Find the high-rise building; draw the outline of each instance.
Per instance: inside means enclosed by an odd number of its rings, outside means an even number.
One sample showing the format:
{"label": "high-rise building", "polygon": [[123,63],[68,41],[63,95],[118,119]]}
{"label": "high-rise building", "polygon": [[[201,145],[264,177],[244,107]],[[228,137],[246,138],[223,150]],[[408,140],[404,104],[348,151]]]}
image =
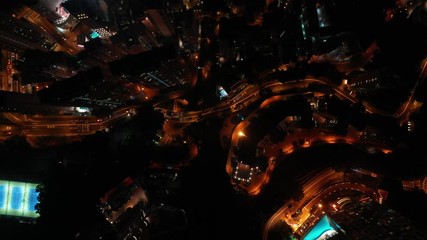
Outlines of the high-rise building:
{"label": "high-rise building", "polygon": [[3,50],[0,49],[0,84],[0,90],[7,91],[19,91],[19,87],[21,83],[20,78],[20,72],[19,72],[15,69],[14,62],[18,60],[19,60],[20,56],[17,54],[3,49]]}
{"label": "high-rise building", "polygon": [[54,40],[45,34],[42,33],[35,27],[10,15],[0,13],[0,48],[8,50],[12,52],[18,53],[22,53],[28,49],[36,49],[44,51],[50,51],[55,47],[56,43]]}
{"label": "high-rise building", "polygon": [[132,18],[131,12],[129,4],[129,0],[107,0],[106,2],[108,6],[108,11],[110,12],[112,16],[112,20],[116,26],[120,29],[126,28],[128,26],[134,22]]}
{"label": "high-rise building", "polygon": [[142,52],[147,51],[154,47],[158,47],[161,46],[159,39],[153,34],[142,24],[133,24],[128,26],[125,30],[121,30],[115,35],[110,38],[113,45],[118,47],[125,51],[129,54],[137,54]]}
{"label": "high-rise building", "polygon": [[97,38],[91,39],[87,41],[83,44],[85,47],[85,53],[87,53],[89,58],[94,59],[103,63],[107,63],[116,60],[120,59],[128,54],[120,48],[111,44],[109,41],[106,41],[98,37]]}
{"label": "high-rise building", "polygon": [[52,38],[57,44],[54,49],[54,51],[62,51],[72,55],[76,54],[83,49],[77,45],[75,40],[76,36],[71,30],[77,25],[78,21],[75,17],[70,14],[62,7],[59,8],[63,10],[61,11],[58,10],[61,18],[55,22],[51,22],[45,16],[29,7],[25,6],[20,8],[15,11],[15,15],[18,20],[25,21],[29,23],[33,26],[38,28],[40,32],[42,32]]}
{"label": "high-rise building", "polygon": [[198,36],[199,38],[199,22],[194,12],[186,11],[184,12],[178,12],[174,13],[174,21],[176,29],[176,33],[179,39],[178,42],[178,46],[183,49],[191,51],[195,51],[198,49],[199,41]]}
{"label": "high-rise building", "polygon": [[121,76],[132,82],[137,82],[150,88],[160,89],[163,90],[178,87],[190,83],[194,76],[195,72],[193,68],[185,59],[177,54],[173,46],[165,46],[156,48],[137,55],[131,55],[121,60],[112,62],[110,66],[113,74]]}
{"label": "high-rise building", "polygon": [[38,0],[38,3],[30,7],[38,13],[39,13],[45,18],[56,26],[66,29],[68,28],[72,28],[78,23],[78,19],[69,12],[62,4],[65,1],[59,0]]}
{"label": "high-rise building", "polygon": [[102,213],[115,230],[116,234],[116,239],[146,239],[148,232],[148,222],[145,210],[148,199],[144,190],[137,181],[129,177],[127,177],[116,187],[107,192],[100,200],[99,208]]}
{"label": "high-rise building", "polygon": [[171,37],[174,33],[174,31],[167,16],[166,15],[162,10],[156,9],[147,9],[146,13],[147,15],[146,19],[142,21],[144,25],[153,32],[155,32],[159,34],[164,37]]}
{"label": "high-rise building", "polygon": [[61,18],[61,16],[55,11],[46,7],[46,5],[39,2],[37,4],[30,6],[33,10],[41,14],[45,17],[51,22],[55,22],[60,20]]}
{"label": "high-rise building", "polygon": [[303,0],[301,6],[301,13],[300,18],[303,37],[304,40],[312,40],[309,38],[313,37],[318,30],[319,28],[319,24],[317,16],[315,7],[313,3],[309,1],[305,1]]}
{"label": "high-rise building", "polygon": [[78,12],[77,14],[76,12],[76,17],[79,21],[79,22],[75,28],[80,28],[85,27],[89,29],[88,36],[84,36],[87,38],[92,39],[98,37],[102,38],[103,39],[109,39],[109,38],[117,33],[115,27],[110,24],[101,20],[90,17],[87,13],[83,12]]}

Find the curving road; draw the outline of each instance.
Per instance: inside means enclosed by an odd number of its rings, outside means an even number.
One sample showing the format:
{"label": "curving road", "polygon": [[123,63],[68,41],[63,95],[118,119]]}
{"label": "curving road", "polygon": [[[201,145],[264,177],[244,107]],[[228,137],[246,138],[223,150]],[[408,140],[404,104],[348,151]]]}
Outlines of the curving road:
{"label": "curving road", "polygon": [[[359,100],[326,79],[306,78],[307,79],[289,81],[284,83],[276,81],[272,81],[266,82],[258,86],[252,85],[248,85],[239,93],[235,95],[227,101],[222,102],[213,107],[197,111],[193,111],[174,113],[171,109],[158,107],[155,109],[162,112],[165,118],[168,119],[180,122],[197,122],[220,112],[227,111],[235,112],[240,110],[254,102],[261,99],[260,92],[267,89],[271,90],[274,93],[280,94],[280,92],[295,89],[307,89],[307,92],[310,92],[308,88],[314,84],[319,84],[329,86],[331,90],[333,90],[336,96],[341,99],[347,100],[353,103],[358,103]],[[364,105],[367,112],[373,114],[378,114],[391,117],[393,116],[366,103],[361,103]]]}
{"label": "curving road", "polygon": [[[250,181],[237,184],[238,187],[245,190],[247,194],[253,196],[259,194],[264,186],[269,182],[271,174],[275,167],[277,156],[290,154],[296,150],[316,145],[339,143],[344,143],[359,146],[365,146],[367,153],[371,147],[376,150],[387,154],[391,152],[390,147],[378,142],[365,140],[360,138],[362,133],[353,128],[349,128],[347,134],[343,136],[333,131],[320,126],[318,128],[310,129],[296,129],[290,134],[286,136],[284,140],[279,143],[273,144],[269,142],[260,141],[257,146],[265,150],[264,156],[268,159],[268,168],[264,171],[260,171],[256,174],[252,175]],[[240,133],[245,133],[246,128],[249,126],[251,117],[257,114],[256,110],[243,121],[238,124],[234,129],[231,135],[231,139],[226,166],[226,171],[230,176],[234,184],[236,174],[236,166],[242,161],[235,154],[233,150],[237,147],[240,139],[245,137]],[[287,95],[281,95],[272,97],[266,100],[260,105],[260,109],[266,107],[272,103],[272,101],[286,100]],[[301,145],[295,146],[294,143],[304,138],[305,143]]]}
{"label": "curving road", "polygon": [[[244,85],[244,89],[237,86],[234,87],[242,91],[236,94],[232,94],[229,100],[220,103],[216,106],[198,111],[191,111],[187,112],[173,113],[171,109],[163,108],[156,104],[156,109],[162,112],[167,120],[168,119],[181,122],[197,122],[202,120],[207,117],[223,111],[229,111],[234,112],[239,110],[260,99],[260,92],[265,89],[269,89],[280,94],[280,87],[284,90],[307,88],[312,84],[320,84],[328,86],[338,98],[347,100],[353,103],[362,103],[367,113],[380,115],[394,118],[401,124],[406,120],[408,115],[413,111],[414,97],[422,82],[427,77],[427,58],[421,63],[419,77],[415,84],[407,101],[393,114],[388,113],[382,110],[377,108],[366,102],[360,102],[360,100],[350,95],[347,91],[326,79],[320,79],[307,77],[307,78],[299,80],[294,80],[282,83],[275,80],[262,83],[258,86],[250,85]],[[276,68],[270,69],[265,71],[260,74],[260,78],[264,78],[278,71],[287,70],[289,66],[287,63]],[[373,55],[371,53],[367,55]]]}

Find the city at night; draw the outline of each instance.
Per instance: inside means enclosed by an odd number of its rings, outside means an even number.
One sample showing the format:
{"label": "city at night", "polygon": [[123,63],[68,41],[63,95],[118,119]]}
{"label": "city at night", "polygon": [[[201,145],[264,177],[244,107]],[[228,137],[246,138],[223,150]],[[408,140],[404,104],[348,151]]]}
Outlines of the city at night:
{"label": "city at night", "polygon": [[2,0],[0,4],[0,227],[2,240],[244,240],[427,240],[427,105],[427,2],[423,0],[15,0]]}

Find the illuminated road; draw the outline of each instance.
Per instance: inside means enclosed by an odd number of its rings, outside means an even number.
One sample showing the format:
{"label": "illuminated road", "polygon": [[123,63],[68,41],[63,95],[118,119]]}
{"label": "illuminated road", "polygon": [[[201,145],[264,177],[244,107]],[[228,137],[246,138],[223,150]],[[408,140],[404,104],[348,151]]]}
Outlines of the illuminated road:
{"label": "illuminated road", "polygon": [[[360,103],[359,99],[350,95],[351,94],[335,84],[331,83],[328,79],[320,79],[308,77],[301,80],[294,80],[283,83],[274,80],[263,83],[259,86],[244,84],[242,89],[238,86],[234,86],[234,89],[240,90],[240,92],[231,94],[229,100],[221,102],[216,106],[198,111],[193,111],[173,113],[171,109],[160,107],[160,105],[155,105],[157,110],[161,111],[166,119],[182,122],[197,122],[202,120],[219,112],[228,111],[234,112],[242,109],[261,98],[260,93],[262,90],[269,89],[274,93],[278,94],[282,91],[286,91],[294,89],[307,89],[307,93],[309,90],[310,84],[320,84],[328,86],[338,98],[349,101],[353,103]],[[414,97],[420,84],[425,78],[427,75],[427,59],[424,59],[420,67],[420,75],[408,99],[404,105],[393,114],[390,114],[382,110],[377,108],[366,102],[361,102],[365,108],[367,113],[380,115],[394,118],[400,123],[407,119],[407,117],[414,109],[410,106],[414,106]],[[286,70],[290,66],[286,64],[273,69],[267,70],[260,74],[260,79],[265,78],[271,74],[281,70]],[[366,55],[362,58],[371,59],[376,45],[374,42],[371,47],[366,50]]]}
{"label": "illuminated road", "polygon": [[[362,133],[351,127],[349,127],[346,135],[342,135],[329,129],[322,127],[320,124],[317,128],[309,129],[294,129],[292,133],[287,135],[281,142],[273,144],[269,141],[266,141],[266,137],[257,143],[257,147],[265,150],[264,156],[268,161],[268,167],[265,171],[261,171],[256,174],[252,175],[250,183],[243,182],[236,185],[245,190],[248,195],[258,195],[262,189],[270,180],[270,176],[274,169],[277,162],[276,158],[281,159],[297,150],[317,145],[341,143],[355,145],[362,147],[368,152],[372,149],[376,151],[388,154],[392,151],[389,146],[373,140],[368,141],[360,137]],[[251,121],[252,117],[257,115],[259,110],[267,107],[276,101],[286,100],[288,95],[278,95],[265,100],[258,109],[254,111],[235,127],[231,135],[231,140],[228,152],[228,157],[226,167],[226,171],[230,176],[234,184],[235,166],[240,162],[245,162],[245,159],[241,159],[235,155],[234,150],[238,145],[239,139],[247,137],[244,134]],[[299,141],[303,139],[305,143],[296,145],[294,143]],[[317,116],[315,112],[314,117]]]}
{"label": "illuminated road", "polygon": [[423,191],[427,194],[427,176],[418,179],[410,180],[402,180],[402,185],[404,190],[412,190],[419,189]]}
{"label": "illuminated road", "polygon": [[419,88],[421,82],[426,78],[427,74],[427,67],[426,69],[427,63],[427,58],[425,58],[422,63],[420,69],[420,73],[418,78],[413,89],[412,88],[411,94],[408,99],[402,106],[401,108],[397,110],[395,114],[393,115],[399,122],[401,124],[409,119],[409,114],[411,113],[412,107],[413,105],[414,107],[414,97]]}
{"label": "illuminated road", "polygon": [[[338,98],[349,101],[353,103],[357,103],[360,101],[339,87],[325,79],[306,78],[302,80],[294,80],[283,83],[276,81],[271,81],[264,83],[257,87],[253,85],[248,85],[243,88],[241,92],[235,95],[227,101],[224,101],[213,107],[197,111],[191,111],[175,113],[170,109],[159,107],[155,109],[161,111],[166,119],[182,122],[197,122],[220,112],[227,111],[236,112],[246,107],[256,101],[261,99],[260,92],[265,89],[269,89],[274,93],[280,94],[280,92],[295,89],[306,89],[307,92],[310,92],[310,86],[317,84],[325,85],[330,87]],[[372,114],[376,114],[393,117],[393,116],[366,103],[363,103],[367,112]]]}
{"label": "illuminated road", "polygon": [[45,116],[41,115],[31,115],[12,113],[3,113],[4,117],[15,125],[0,125],[0,140],[4,140],[15,136],[34,137],[55,136],[59,136],[63,137],[94,134],[95,132],[104,130],[119,121],[129,119],[134,113],[135,107],[126,107],[114,112],[108,117],[100,118],[96,116],[84,116],[62,115],[49,115]]}

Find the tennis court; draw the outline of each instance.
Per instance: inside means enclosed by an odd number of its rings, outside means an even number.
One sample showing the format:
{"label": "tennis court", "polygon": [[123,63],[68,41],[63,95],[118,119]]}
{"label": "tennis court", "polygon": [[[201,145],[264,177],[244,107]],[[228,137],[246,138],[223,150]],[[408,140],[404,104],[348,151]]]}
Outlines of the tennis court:
{"label": "tennis court", "polygon": [[23,188],[21,187],[13,187],[12,190],[11,195],[12,193],[11,205],[11,209],[16,210],[20,210],[21,208],[23,196]]}
{"label": "tennis court", "polygon": [[0,186],[0,209],[6,208],[5,207],[5,186],[1,185]]}
{"label": "tennis court", "polygon": [[31,188],[29,191],[28,206],[28,210],[31,211],[35,211],[35,206],[38,202],[38,193],[37,193],[35,188]]}
{"label": "tennis court", "polygon": [[35,206],[38,202],[38,193],[36,190],[37,184],[31,183],[19,182],[3,180],[0,180],[0,214],[14,216],[31,217],[33,218],[38,217],[38,213],[36,213]]}

